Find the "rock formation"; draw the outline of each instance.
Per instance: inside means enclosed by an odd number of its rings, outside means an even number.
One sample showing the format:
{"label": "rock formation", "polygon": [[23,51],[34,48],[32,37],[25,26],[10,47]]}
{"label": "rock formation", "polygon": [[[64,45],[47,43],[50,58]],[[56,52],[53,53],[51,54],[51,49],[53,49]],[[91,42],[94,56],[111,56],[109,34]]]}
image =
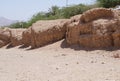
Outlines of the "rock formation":
{"label": "rock formation", "polygon": [[86,23],[100,18],[108,18],[112,17],[110,18],[114,17],[114,14],[112,10],[111,9],[99,8],[94,8],[96,9],[92,9],[87,11],[82,14],[80,19],[82,23],[83,22]]}
{"label": "rock formation", "polygon": [[23,44],[22,37],[23,30],[24,31],[27,29],[11,29],[9,30],[10,34],[10,41],[12,46],[16,46],[21,45]]}
{"label": "rock formation", "polygon": [[31,36],[32,36],[31,32],[31,28],[30,26],[27,30],[23,31],[22,36],[22,41],[24,46],[27,47],[31,45]]}
{"label": "rock formation", "polygon": [[72,24],[73,21],[74,22],[79,22],[80,18],[81,18],[81,14],[73,16],[70,18]]}
{"label": "rock formation", "polygon": [[64,38],[66,38],[66,40],[69,45],[73,45],[76,44],[82,46],[80,47],[98,48],[105,48],[114,47],[119,48],[120,46],[120,11],[118,10],[109,9],[103,8],[96,8],[87,11],[82,14],[74,16],[69,19],[65,19],[49,20],[42,20],[38,21],[26,30],[27,29],[0,29],[0,47],[7,45],[9,43],[11,43],[12,46],[22,45],[27,46],[31,46],[31,48],[37,48],[48,44],[53,43],[60,40]]}
{"label": "rock formation", "polygon": [[57,20],[48,20],[44,21],[46,20],[42,21],[39,21],[33,24],[31,28],[31,35],[32,33],[31,38],[31,44],[32,48],[40,47],[45,45],[48,44],[55,42],[64,38],[65,38],[66,30],[66,24],[68,21],[68,19],[59,19]]}
{"label": "rock formation", "polygon": [[10,44],[10,32],[8,30],[10,29],[6,28],[4,29],[0,29],[0,47],[7,45],[9,42]]}
{"label": "rock formation", "polygon": [[119,33],[120,27],[120,19],[117,13],[115,13],[115,11],[111,9],[100,8],[96,8],[96,9],[89,10],[82,14],[78,24],[76,25],[71,25],[73,26],[69,25],[67,27],[67,36],[66,34],[67,39],[66,39],[68,44],[78,44],[83,47],[97,48],[101,48],[116,47],[120,47],[120,45],[118,41],[120,41],[119,38],[120,40],[120,31]]}

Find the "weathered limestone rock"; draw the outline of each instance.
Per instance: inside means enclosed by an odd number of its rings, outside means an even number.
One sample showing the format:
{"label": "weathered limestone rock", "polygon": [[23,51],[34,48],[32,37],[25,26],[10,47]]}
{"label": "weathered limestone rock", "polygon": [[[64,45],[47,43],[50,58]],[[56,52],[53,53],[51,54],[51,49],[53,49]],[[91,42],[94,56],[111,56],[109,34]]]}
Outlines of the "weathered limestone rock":
{"label": "weathered limestone rock", "polygon": [[120,17],[116,11],[109,9],[102,8],[98,8],[96,9],[89,10],[82,14],[80,18],[80,19],[76,25],[72,25],[71,27],[71,24],[67,25],[68,26],[67,29],[66,39],[68,44],[77,44],[81,46],[82,47],[99,48],[103,48],[116,47],[120,47],[120,42],[119,44],[120,38],[120,32],[117,31],[120,31]]}
{"label": "weathered limestone rock", "polygon": [[78,22],[73,22],[75,23],[72,23],[68,25],[67,26],[66,39],[66,41],[69,42],[67,43],[71,45],[72,44],[77,44],[78,43],[79,33],[79,28],[77,26]]}
{"label": "weathered limestone rock", "polygon": [[68,21],[68,19],[60,19],[56,20],[49,20],[39,21],[33,24],[31,28],[31,35],[32,33],[31,40],[31,47],[34,48],[40,47],[45,45],[48,44],[55,42],[64,38],[65,38],[66,30],[66,24]]}
{"label": "weathered limestone rock", "polygon": [[32,36],[31,32],[31,28],[30,26],[27,30],[23,31],[22,35],[22,39],[23,45],[27,47],[31,45],[31,34]]}
{"label": "weathered limestone rock", "polygon": [[11,29],[9,30],[10,34],[11,45],[14,46],[22,45],[23,44],[22,39],[22,35],[23,31],[27,30],[25,29]]}
{"label": "weathered limestone rock", "polygon": [[117,31],[112,34],[114,43],[114,45],[117,49],[118,48],[120,47],[120,30]]}
{"label": "weathered limestone rock", "polygon": [[113,18],[114,17],[114,13],[111,9],[101,8],[94,8],[96,9],[92,9],[87,11],[82,14],[81,19],[80,17],[81,22],[85,22],[86,23],[100,18]]}
{"label": "weathered limestone rock", "polygon": [[10,33],[8,28],[4,28],[6,29],[1,29],[0,32],[0,39],[1,43],[0,47],[7,45],[9,42],[10,44]]}

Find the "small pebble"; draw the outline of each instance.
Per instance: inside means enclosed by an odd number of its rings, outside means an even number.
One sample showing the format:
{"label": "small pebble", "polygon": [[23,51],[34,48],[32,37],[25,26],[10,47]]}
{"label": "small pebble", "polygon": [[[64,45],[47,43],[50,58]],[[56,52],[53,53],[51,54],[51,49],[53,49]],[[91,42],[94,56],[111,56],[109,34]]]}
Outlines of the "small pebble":
{"label": "small pebble", "polygon": [[103,61],[101,64],[105,64]]}
{"label": "small pebble", "polygon": [[69,64],[64,64],[67,66]]}
{"label": "small pebble", "polygon": [[59,68],[56,68],[57,71]]}
{"label": "small pebble", "polygon": [[94,61],[91,61],[91,63],[94,63]]}
{"label": "small pebble", "polygon": [[19,56],[22,58],[24,56]]}
{"label": "small pebble", "polygon": [[76,63],[79,64],[79,62]]}
{"label": "small pebble", "polygon": [[66,56],[66,54],[62,54],[62,56]]}

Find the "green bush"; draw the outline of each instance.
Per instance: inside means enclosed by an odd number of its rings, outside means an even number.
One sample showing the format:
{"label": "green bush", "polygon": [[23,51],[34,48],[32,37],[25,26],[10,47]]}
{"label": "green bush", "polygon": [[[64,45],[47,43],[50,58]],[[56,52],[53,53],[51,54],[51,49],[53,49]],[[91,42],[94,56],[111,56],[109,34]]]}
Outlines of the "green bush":
{"label": "green bush", "polygon": [[80,4],[79,5],[75,5],[67,7],[65,7],[62,9],[63,17],[66,18],[70,18],[72,16],[79,14],[81,14],[85,11],[90,9],[90,7],[86,5]]}
{"label": "green bush", "polygon": [[16,22],[18,23],[14,23],[9,26],[11,28],[27,28],[28,26],[26,22]]}
{"label": "green bush", "polygon": [[116,7],[114,6],[120,5],[120,0],[97,0],[97,1],[99,4],[99,6],[107,8]]}

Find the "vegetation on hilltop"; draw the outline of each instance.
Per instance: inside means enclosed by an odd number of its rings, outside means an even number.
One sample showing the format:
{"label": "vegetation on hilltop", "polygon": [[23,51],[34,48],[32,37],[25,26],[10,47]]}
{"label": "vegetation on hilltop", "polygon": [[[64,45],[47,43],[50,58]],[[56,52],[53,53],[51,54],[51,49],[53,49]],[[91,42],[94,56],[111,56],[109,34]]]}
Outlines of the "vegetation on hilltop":
{"label": "vegetation on hilltop", "polygon": [[26,22],[18,22],[10,25],[9,27],[14,28],[27,28],[37,21],[40,20],[50,20],[57,19],[66,18],[70,18],[70,17],[78,14],[82,14],[83,12],[92,8],[96,7],[96,5],[91,5],[77,4],[79,5],[74,5],[66,7],[63,7],[61,8],[57,6],[53,6],[47,11],[49,12],[40,12],[32,16],[31,19]]}
{"label": "vegetation on hilltop", "polygon": [[97,0],[97,1],[99,4],[99,6],[107,8],[116,7],[114,6],[120,5],[120,0]]}
{"label": "vegetation on hilltop", "polygon": [[69,6],[60,8],[61,7],[56,6],[52,6],[48,11],[49,12],[40,12],[32,16],[31,19],[26,22],[18,22],[10,25],[9,27],[14,28],[27,28],[31,26],[32,24],[39,20],[50,20],[57,19],[66,18],[70,18],[70,17],[75,15],[82,14],[83,12],[92,8],[99,7],[104,7],[106,8],[115,7],[115,6],[120,4],[120,0],[97,0],[95,1],[97,2],[92,5],[86,5],[82,4],[74,5]]}

